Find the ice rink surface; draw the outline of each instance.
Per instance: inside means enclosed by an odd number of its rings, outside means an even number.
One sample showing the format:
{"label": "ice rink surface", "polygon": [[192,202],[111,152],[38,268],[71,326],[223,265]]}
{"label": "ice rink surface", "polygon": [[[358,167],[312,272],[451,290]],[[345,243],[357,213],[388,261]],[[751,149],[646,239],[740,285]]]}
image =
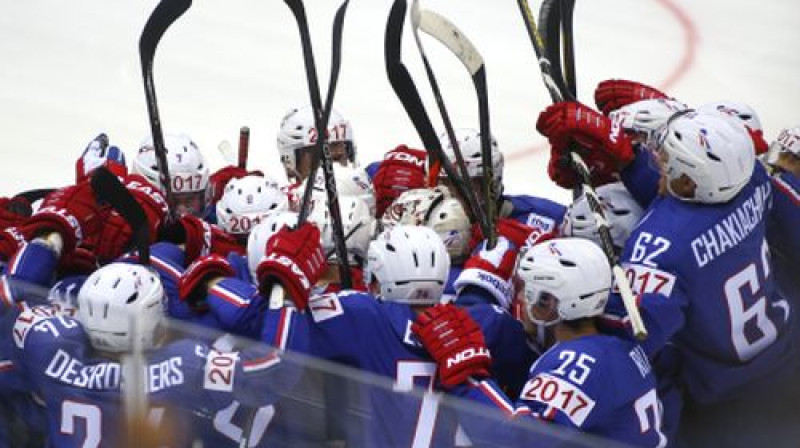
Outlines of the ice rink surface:
{"label": "ice rink surface", "polygon": [[[56,0],[0,0],[0,196],[28,189],[66,185],[74,180],[74,162],[89,140],[102,130],[131,158],[149,129],[138,55],[138,38],[155,1]],[[601,80],[614,77],[636,80],[655,85],[691,105],[725,98],[750,104],[759,112],[768,142],[784,127],[800,124],[800,27],[800,1],[766,0],[758,3],[735,0],[581,0],[576,3],[575,26],[579,98],[591,104],[594,87]],[[289,10],[281,0],[196,0],[192,8],[169,29],[156,52],[155,81],[164,130],[190,133],[207,154],[213,169],[224,165],[216,147],[223,138],[235,142],[240,125],[249,125],[252,133],[250,165],[282,179],[274,138],[280,119],[289,107],[309,102],[297,28]],[[486,61],[493,132],[506,156],[505,183],[509,192],[545,195],[565,202],[570,194],[552,185],[544,172],[548,152],[533,126],[538,112],[549,103],[515,0],[421,0],[421,6],[448,17],[474,42]],[[370,162],[401,142],[416,146],[420,141],[386,79],[382,44],[390,0],[352,0],[345,21],[342,67],[335,105],[353,123],[361,162]],[[477,104],[469,76],[456,59],[432,40],[424,40],[455,125],[477,128]],[[322,88],[326,90],[329,68],[331,23],[338,0],[306,0]],[[409,28],[405,28],[403,57],[435,118],[434,105]]]}

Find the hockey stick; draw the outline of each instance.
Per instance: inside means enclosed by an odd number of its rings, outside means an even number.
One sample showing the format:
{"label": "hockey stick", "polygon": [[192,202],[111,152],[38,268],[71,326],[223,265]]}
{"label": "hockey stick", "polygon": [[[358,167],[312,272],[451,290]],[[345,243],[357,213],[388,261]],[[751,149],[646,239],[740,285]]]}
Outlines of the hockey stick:
{"label": "hockey stick", "polygon": [[485,210],[484,236],[488,239],[488,249],[495,247],[497,236],[495,230],[495,225],[497,214],[496,193],[493,188],[494,171],[491,152],[491,136],[489,120],[488,94],[485,65],[482,57],[475,47],[463,33],[448,20],[442,16],[432,11],[420,11],[419,16],[419,27],[426,33],[435,38],[449,49],[462,63],[468,71],[472,79],[478,99],[480,136],[483,170]]}
{"label": "hockey stick", "polygon": [[[441,166],[455,187],[459,195],[467,204],[468,209],[473,207],[468,201],[469,193],[466,189],[470,188],[449,163],[442,164],[439,162],[446,159],[440,142],[432,125],[412,78],[401,59],[402,30],[406,11],[406,0],[395,0],[388,16],[385,38],[385,61],[387,76],[394,91],[415,128],[428,154],[430,171],[435,171],[437,166]],[[478,211],[474,209],[468,211],[470,216],[478,216]]]}
{"label": "hockey stick", "polygon": [[191,7],[191,0],[161,0],[150,16],[140,36],[139,45],[140,60],[145,91],[148,114],[158,169],[162,186],[164,190],[170,213],[168,219],[176,220],[176,212],[174,198],[166,155],[166,149],[157,104],[153,73],[153,63],[156,49],[161,38],[169,27],[173,23]]}
{"label": "hockey stick", "polygon": [[[436,79],[419,36],[418,29],[420,25],[420,12],[418,6],[418,0],[413,0],[411,8],[412,30],[415,42],[421,56],[427,76],[449,140],[453,148],[457,166],[461,175],[461,179],[469,179],[470,177],[461,151],[447,110]],[[464,199],[470,204],[468,210],[471,215],[474,209],[476,216],[471,216],[471,221],[478,222],[484,234],[489,234],[490,229],[487,215],[484,211],[473,189],[469,188],[466,190],[469,196]],[[434,172],[441,168],[441,163],[435,169],[431,169],[430,178],[438,178],[439,172]]]}
{"label": "hockey stick", "polygon": [[[342,221],[331,156],[327,141],[327,125],[332,106],[341,63],[341,45],[344,17],[350,0],[345,0],[338,9],[334,18],[332,44],[331,71],[326,100],[323,108],[305,11],[301,0],[284,0],[296,19],[300,35],[306,74],[317,131],[317,138],[312,166],[302,200],[298,220],[298,226],[306,221],[310,210],[310,202],[317,168],[322,165],[325,181],[327,198],[337,256],[346,261],[347,253],[344,237]],[[340,275],[343,288],[351,288],[353,283],[346,265],[340,265]]]}
{"label": "hockey stick", "polygon": [[[142,339],[139,335],[139,327],[136,316],[131,314],[129,322],[129,333],[132,341],[131,352],[121,357],[121,364],[124,380],[122,385],[123,401],[128,422],[126,435],[128,444],[134,443],[141,429],[154,430],[145,422],[148,408],[148,394],[144,375],[146,363],[142,346]],[[139,261],[142,265],[149,266],[150,260],[149,241],[149,229],[146,216],[142,207],[135,199],[119,179],[106,168],[102,166],[93,171],[90,181],[92,189],[98,202],[105,202],[111,205],[125,220],[131,228],[134,242],[139,254]]]}
{"label": "hockey stick", "polygon": [[[646,339],[648,334],[641,317],[631,287],[623,270],[617,261],[611,236],[609,226],[595,190],[591,183],[591,173],[580,155],[573,149],[570,153],[573,166],[581,179],[583,190],[587,197],[587,201],[597,223],[602,248],[612,268],[612,273],[631,323],[635,337],[640,340]],[[544,54],[541,44],[542,42],[533,19],[527,0],[517,0],[539,63],[543,80],[554,102],[563,101],[564,96],[553,80],[550,70],[550,62]]]}
{"label": "hockey stick", "polygon": [[562,0],[561,7],[561,27],[564,51],[563,52],[563,72],[565,85],[572,98],[577,98],[577,93],[574,45],[573,20],[575,0]]}
{"label": "hockey stick", "polygon": [[238,153],[237,166],[242,169],[246,169],[247,161],[249,152],[250,130],[248,126],[241,126],[239,136]]}

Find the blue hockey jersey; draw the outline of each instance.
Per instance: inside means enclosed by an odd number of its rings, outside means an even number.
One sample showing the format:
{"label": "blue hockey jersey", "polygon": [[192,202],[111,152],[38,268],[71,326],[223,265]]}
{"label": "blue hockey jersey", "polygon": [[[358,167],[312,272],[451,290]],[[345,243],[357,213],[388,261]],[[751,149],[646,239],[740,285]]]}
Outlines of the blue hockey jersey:
{"label": "blue hockey jersey", "polygon": [[[428,391],[422,396],[410,394],[396,394],[383,387],[370,387],[363,395],[363,407],[372,415],[364,434],[353,434],[351,441],[359,446],[453,446],[457,422],[454,414],[442,410],[438,404],[441,396],[433,390],[437,366],[413,336],[410,327],[416,317],[409,305],[378,300],[369,294],[346,291],[341,293],[320,295],[311,299],[307,313],[292,313],[292,322],[284,322],[284,332],[293,331],[294,337],[309,338],[309,353],[315,356],[339,362],[394,381],[394,392],[409,392],[417,386]],[[535,356],[528,347],[522,325],[506,312],[496,307],[477,305],[469,308],[469,314],[480,324],[493,355],[493,368],[502,382],[518,387],[524,382],[527,369]],[[298,326],[301,330],[289,328]]]}
{"label": "blue hockey jersey", "polygon": [[[555,344],[530,368],[529,378],[518,400],[513,403],[496,386],[492,379],[457,387],[452,391],[456,395],[497,408],[508,417],[518,419],[531,419],[537,422],[546,421],[635,446],[646,447],[664,447],[667,440],[661,432],[661,410],[656,391],[656,380],[646,354],[639,345],[629,340],[601,334],[594,334]],[[528,446],[533,442],[531,433],[506,425],[498,425],[495,421],[472,416],[464,428],[474,439],[495,441],[498,446]],[[550,440],[543,434],[536,446],[558,446],[563,435]]]}
{"label": "blue hockey jersey", "polygon": [[[657,197],[632,233],[621,256],[621,261],[634,292],[640,294],[640,308],[650,335],[644,346],[651,355],[670,341],[674,343],[682,362],[680,378],[694,399],[700,402],[711,402],[736,393],[738,389],[779,368],[788,361],[794,342],[791,305],[776,289],[766,236],[767,218],[773,207],[773,186],[763,167],[757,165],[750,181],[733,200],[722,204],[700,204],[681,201],[671,196]],[[618,294],[612,294],[605,317],[617,316],[619,323],[624,323],[624,311]]]}

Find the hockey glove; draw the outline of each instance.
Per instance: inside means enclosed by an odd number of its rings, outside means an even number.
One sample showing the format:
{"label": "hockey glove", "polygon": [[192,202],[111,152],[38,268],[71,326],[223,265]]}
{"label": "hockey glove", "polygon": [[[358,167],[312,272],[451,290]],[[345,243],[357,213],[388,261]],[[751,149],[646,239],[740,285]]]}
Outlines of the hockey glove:
{"label": "hockey glove", "polygon": [[223,277],[234,277],[235,271],[226,258],[220,255],[214,254],[201,257],[192,263],[182,275],[179,282],[179,299],[186,302],[191,310],[197,312],[205,312],[208,308],[205,298],[209,287],[208,282],[216,278]]}
{"label": "hockey glove", "polygon": [[485,249],[485,241],[478,246],[469,259],[465,262],[463,270],[454,283],[454,287],[458,294],[465,287],[471,285],[477,286],[490,293],[498,304],[507,310],[513,297],[513,284],[511,280],[515,267],[519,249],[505,237],[499,236],[493,249]]}
{"label": "hockey glove", "polygon": [[[157,233],[168,211],[164,195],[138,174],[121,177],[122,182],[135,199],[142,207],[146,214],[151,244],[156,240]],[[108,262],[121,255],[127,250],[132,242],[132,236],[133,232],[126,220],[113,209],[107,215],[100,233],[100,237],[96,243],[95,253],[102,264]]]}
{"label": "hockey glove", "polygon": [[86,237],[97,235],[100,231],[103,223],[101,208],[96,202],[94,193],[89,182],[85,181],[75,185],[56,190],[45,198],[40,209],[29,218],[22,226],[22,232],[28,241],[36,237],[51,232],[56,232],[60,234],[64,242],[63,253],[70,253]]}
{"label": "hockey glove", "polygon": [[6,262],[16,253],[20,246],[27,241],[19,229],[15,227],[8,227],[0,231],[0,261]]}
{"label": "hockey glove", "polygon": [[218,254],[226,256],[231,252],[245,255],[245,249],[238,243],[234,237],[219,227],[190,214],[186,214],[168,226],[164,227],[159,235],[160,240],[184,245],[186,263],[190,264],[199,257],[211,254]]}
{"label": "hockey glove", "polygon": [[99,268],[95,253],[83,247],[77,247],[74,251],[61,257],[56,269],[58,278],[62,278],[68,276],[89,275]]}
{"label": "hockey glove", "polygon": [[451,304],[444,305],[440,304],[429,308],[420,314],[410,328],[426,350],[437,363],[440,382],[445,387],[453,387],[466,382],[469,377],[479,379],[488,377],[491,363],[491,357],[480,328],[465,310]]}
{"label": "hockey glove", "polygon": [[425,187],[425,174],[426,152],[422,150],[411,149],[404,145],[400,145],[393,150],[388,152],[379,166],[372,180],[373,184],[376,203],[376,216],[380,217],[396,198],[408,190]]}
{"label": "hockey glove", "polygon": [[260,171],[250,171],[233,165],[229,165],[218,170],[211,175],[209,179],[209,184],[212,198],[210,202],[215,203],[223,196],[225,187],[230,180],[236,178],[241,178],[251,174],[262,175],[264,174]]}
{"label": "hockey glove", "polygon": [[611,112],[624,106],[643,100],[665,98],[669,98],[666,94],[657,89],[647,85],[632,81],[617,79],[611,79],[599,83],[594,94],[596,104],[598,108],[603,114],[607,115]]}
{"label": "hockey glove", "polygon": [[285,226],[269,239],[265,252],[265,256],[260,262],[256,270],[256,275],[261,293],[267,295],[273,283],[278,282],[285,288],[287,294],[299,310],[304,310],[308,303],[312,287],[316,284],[327,267],[327,261],[322,248],[319,228],[311,223],[306,222],[299,229],[293,230]]}
{"label": "hockey glove", "polygon": [[101,166],[107,167],[109,171],[118,176],[122,176],[127,175],[127,169],[124,154],[117,146],[109,146],[109,141],[108,137],[105,133],[101,133],[91,141],[88,144],[81,156],[76,162],[76,183],[88,180],[91,173],[97,168]]}
{"label": "hockey glove", "polygon": [[[530,226],[512,218],[499,218],[496,223],[496,231],[498,235],[506,238],[523,252],[525,250],[536,243],[555,237],[554,233],[550,232],[545,232],[539,228]],[[472,225],[472,233],[469,245],[471,252],[485,239],[478,223]]]}

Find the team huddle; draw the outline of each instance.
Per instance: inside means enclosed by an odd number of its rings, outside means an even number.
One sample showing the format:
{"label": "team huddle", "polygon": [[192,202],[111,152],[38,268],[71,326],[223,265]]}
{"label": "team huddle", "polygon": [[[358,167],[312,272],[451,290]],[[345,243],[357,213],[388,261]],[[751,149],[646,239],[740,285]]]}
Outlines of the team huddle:
{"label": "team huddle", "polygon": [[[503,153],[493,136],[487,158],[477,129],[458,129],[440,137],[447,161],[461,170],[442,170],[425,151],[400,144],[369,165],[359,161],[352,125],[334,109],[328,124],[326,145],[332,159],[340,219],[334,219],[326,193],[331,181],[313,173],[317,136],[314,111],[308,106],[290,109],[279,125],[277,147],[289,185],[279,185],[269,173],[231,165],[211,173],[202,150],[185,134],[164,135],[170,195],[166,196],[152,137],[127,158],[104,133],[92,140],[77,161],[75,184],[42,195],[22,194],[0,200],[1,315],[0,376],[0,446],[129,446],[131,433],[119,430],[138,398],[156,446],[312,446],[325,442],[301,431],[277,431],[269,424],[291,414],[284,397],[305,380],[302,365],[285,361],[292,352],[336,363],[393,381],[393,390],[367,387],[346,397],[325,393],[329,400],[354,400],[370,417],[336,437],[346,446],[591,446],[568,435],[589,434],[633,446],[790,446],[798,439],[793,418],[800,405],[797,311],[800,287],[792,270],[800,241],[800,128],[788,128],[768,145],[755,112],[747,105],[724,101],[692,108],[647,85],[623,79],[600,82],[595,92],[596,109],[577,102],[559,102],[542,110],[534,127],[550,144],[549,178],[561,187],[577,191],[573,204],[503,192]],[[113,174],[146,217],[147,246],[136,245],[139,230],[98,192],[92,181],[100,171]],[[623,268],[648,337],[640,341],[611,270],[615,264]],[[577,150],[587,163],[603,216],[597,213],[569,158]],[[460,407],[437,408],[442,397],[456,397],[503,416],[499,423]],[[492,235],[487,235],[473,206],[462,194],[465,184],[482,210],[497,210]],[[210,330],[190,336],[173,330],[175,321]],[[233,335],[253,344],[229,344],[220,333]],[[601,232],[608,228],[613,248],[604,247]],[[526,432],[525,427],[556,428],[556,432]],[[484,178],[484,163],[491,161],[493,178]],[[337,250],[337,231],[344,236],[344,252]],[[447,176],[459,171],[468,179]]]}

